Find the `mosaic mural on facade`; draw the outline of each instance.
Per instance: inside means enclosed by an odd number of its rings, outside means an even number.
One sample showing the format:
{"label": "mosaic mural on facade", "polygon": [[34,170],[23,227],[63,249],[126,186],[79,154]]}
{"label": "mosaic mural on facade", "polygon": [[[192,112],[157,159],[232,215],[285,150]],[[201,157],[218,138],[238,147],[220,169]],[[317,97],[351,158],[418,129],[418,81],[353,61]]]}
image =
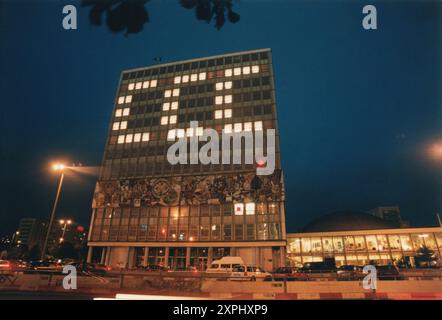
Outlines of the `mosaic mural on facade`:
{"label": "mosaic mural on facade", "polygon": [[245,202],[276,201],[282,200],[282,182],[280,170],[275,170],[274,174],[267,176],[258,176],[254,173],[230,175],[213,175],[158,178],[132,179],[101,181],[97,183],[93,201],[93,208],[112,207],[129,207],[154,206],[159,205],[163,206],[217,204],[232,202]]}

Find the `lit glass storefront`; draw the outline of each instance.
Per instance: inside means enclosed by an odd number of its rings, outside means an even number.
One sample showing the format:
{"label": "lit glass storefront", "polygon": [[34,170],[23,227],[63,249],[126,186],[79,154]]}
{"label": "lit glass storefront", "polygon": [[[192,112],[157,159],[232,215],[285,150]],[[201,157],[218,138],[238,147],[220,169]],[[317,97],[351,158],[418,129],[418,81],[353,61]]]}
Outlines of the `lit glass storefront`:
{"label": "lit glass storefront", "polygon": [[425,246],[434,252],[435,256],[440,258],[442,250],[442,228],[409,228],[405,229],[391,229],[335,232],[300,233],[292,234],[287,234],[287,256],[288,264],[292,266],[299,266],[308,262],[317,262],[322,261],[327,257],[334,257],[337,265],[365,265],[374,262],[379,265],[392,264],[397,264],[400,260],[405,261],[407,266],[411,267],[415,267],[415,257],[419,249]]}

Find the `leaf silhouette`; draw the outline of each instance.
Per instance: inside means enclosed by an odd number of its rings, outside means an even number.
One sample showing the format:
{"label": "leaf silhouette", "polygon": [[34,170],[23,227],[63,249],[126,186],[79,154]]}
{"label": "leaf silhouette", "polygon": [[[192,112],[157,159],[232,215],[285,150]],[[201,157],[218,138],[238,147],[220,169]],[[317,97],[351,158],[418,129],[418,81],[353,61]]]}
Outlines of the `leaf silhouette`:
{"label": "leaf silhouette", "polygon": [[103,16],[105,16],[106,25],[110,31],[116,33],[124,31],[126,35],[133,33],[137,33],[143,30],[144,24],[149,23],[149,14],[144,5],[151,0],[82,0],[81,5],[84,7],[91,7],[89,18],[91,24],[98,26],[102,26]]}
{"label": "leaf silhouette", "polygon": [[[149,14],[146,8],[146,4],[151,0],[81,0],[81,7],[90,7],[89,18],[91,24],[97,26],[101,26],[104,20],[107,27],[110,31],[116,33],[123,32],[127,35],[133,33],[137,33],[143,30],[145,24],[150,22]],[[209,24],[214,20],[215,26],[219,31],[224,26],[226,19],[232,23],[237,23],[240,19],[240,15],[232,10],[234,0],[178,0],[179,4],[184,8],[190,10],[195,10],[195,15],[198,20],[203,21]]]}
{"label": "leaf silhouette", "polygon": [[199,20],[205,21],[206,23],[210,23],[214,18],[215,22],[215,26],[219,31],[225,23],[226,19],[226,11],[228,21],[232,23],[237,23],[240,19],[240,15],[232,10],[233,2],[232,0],[178,0],[181,6],[186,9],[194,9],[196,17]]}

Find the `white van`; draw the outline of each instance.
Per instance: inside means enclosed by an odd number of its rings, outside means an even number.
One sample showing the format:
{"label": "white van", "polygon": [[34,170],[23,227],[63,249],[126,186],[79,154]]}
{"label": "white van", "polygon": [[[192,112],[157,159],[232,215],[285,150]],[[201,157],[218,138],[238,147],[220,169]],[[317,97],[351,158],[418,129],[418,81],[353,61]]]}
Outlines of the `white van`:
{"label": "white van", "polygon": [[229,273],[233,271],[233,268],[244,265],[244,262],[242,258],[237,256],[226,256],[218,260],[214,260],[211,264],[206,270],[206,273]]}

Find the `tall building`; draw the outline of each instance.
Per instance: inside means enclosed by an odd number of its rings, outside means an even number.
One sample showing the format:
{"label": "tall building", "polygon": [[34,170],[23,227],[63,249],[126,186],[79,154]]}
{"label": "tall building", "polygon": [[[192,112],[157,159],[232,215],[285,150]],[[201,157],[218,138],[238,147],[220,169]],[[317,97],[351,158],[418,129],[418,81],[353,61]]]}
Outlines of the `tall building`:
{"label": "tall building", "polygon": [[39,246],[41,250],[42,247],[47,228],[46,224],[42,221],[38,219],[34,218],[22,218],[19,223],[18,231],[16,234],[14,241],[17,244],[21,245],[26,246],[31,249],[35,246]]}
{"label": "tall building", "polygon": [[[270,48],[175,62],[123,71],[118,86],[100,174],[93,199],[88,258],[113,266],[132,267],[155,264],[172,268],[194,266],[203,269],[212,261],[226,255],[241,256],[246,263],[257,265],[269,270],[284,264],[286,243],[284,193],[279,151],[279,140],[271,53]],[[253,133],[255,144],[247,145],[247,137],[242,141],[240,163],[221,161],[222,156],[211,151],[206,154],[221,159],[208,164],[197,157],[204,148],[206,129],[214,129],[218,133],[245,135]],[[275,129],[274,169],[268,174],[258,174],[259,169],[270,166],[270,162],[256,157],[252,163],[244,161],[246,157],[258,153],[256,136],[262,135],[269,154],[268,129]],[[175,164],[166,156],[176,142],[184,140],[186,163]],[[233,141],[228,150],[235,153]]]}
{"label": "tall building", "polygon": [[397,206],[384,206],[380,207],[377,207],[368,211],[369,213],[386,221],[392,223],[397,227],[409,227],[409,222],[405,220],[402,219],[400,212],[400,208]]}

